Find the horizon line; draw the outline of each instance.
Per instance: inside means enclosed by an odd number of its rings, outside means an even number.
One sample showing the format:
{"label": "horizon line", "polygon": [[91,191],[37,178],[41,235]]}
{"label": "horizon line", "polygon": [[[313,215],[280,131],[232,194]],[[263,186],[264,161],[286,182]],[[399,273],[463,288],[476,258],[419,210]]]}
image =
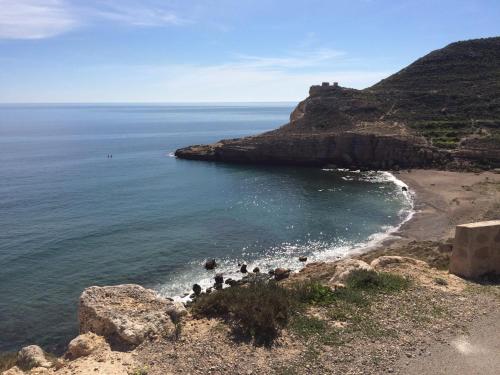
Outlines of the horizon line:
{"label": "horizon line", "polygon": [[55,102],[0,102],[0,106],[3,105],[120,105],[125,104],[129,105],[133,104],[140,105],[154,105],[177,104],[248,104],[252,103],[257,104],[273,103],[282,104],[296,104],[302,100],[294,101],[285,100],[283,101],[163,101],[156,101],[146,102],[137,101],[131,102],[124,101],[108,102],[104,101],[100,102]]}

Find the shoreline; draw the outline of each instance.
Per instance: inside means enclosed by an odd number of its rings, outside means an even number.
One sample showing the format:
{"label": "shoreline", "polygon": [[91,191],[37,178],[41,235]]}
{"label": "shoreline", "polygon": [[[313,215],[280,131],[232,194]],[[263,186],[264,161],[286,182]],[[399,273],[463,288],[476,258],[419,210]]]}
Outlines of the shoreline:
{"label": "shoreline", "polygon": [[[313,254],[307,255],[309,261],[303,262],[295,262],[299,267],[286,264],[286,259],[282,259],[282,263],[275,263],[276,267],[290,267],[292,273],[300,273],[309,263],[329,263],[359,255],[375,249],[387,242],[395,239],[402,226],[412,219],[415,214],[415,194],[405,182],[397,177],[393,171],[368,171],[350,170],[341,168],[335,169],[321,168],[321,170],[339,173],[350,173],[362,176],[361,181],[372,183],[377,183],[386,182],[393,184],[400,189],[404,198],[403,206],[397,214],[402,219],[398,224],[382,227],[380,231],[372,234],[362,241],[350,244],[344,251],[341,247],[335,247],[319,250],[315,250]],[[240,273],[238,265],[238,271],[228,273],[216,269],[214,273],[200,279],[194,279],[191,283],[200,285],[203,290],[213,288],[213,276],[218,273],[223,273],[225,278],[229,278],[236,281],[243,279],[247,275],[252,274],[251,270],[256,267],[262,270],[265,269],[262,259],[246,263],[249,270],[247,274]],[[191,301],[191,297],[192,289],[187,289],[179,295],[169,295],[164,292],[165,283],[160,285],[153,287],[161,296],[172,299],[177,302],[186,302]],[[300,254],[298,255],[290,255],[288,262],[296,259]],[[329,254],[332,250],[337,250],[340,254]],[[344,177],[342,178],[350,181],[353,177]],[[222,264],[228,266],[223,260]],[[407,189],[403,191],[403,187]]]}
{"label": "shoreline", "polygon": [[[343,254],[327,256],[317,256],[301,264],[299,268],[292,269],[292,274],[298,274],[305,270],[309,264],[332,263],[341,259],[354,258],[385,249],[392,249],[407,245],[413,242],[427,241],[442,242],[450,241],[454,234],[454,227],[459,224],[492,219],[500,219],[500,214],[493,216],[496,212],[500,212],[500,174],[488,171],[478,172],[446,171],[434,169],[415,169],[398,171],[367,171],[385,174],[385,180],[393,183],[397,186],[409,188],[407,199],[411,201],[411,208],[407,209],[406,217],[396,226],[390,227],[383,231],[374,233],[362,242],[354,244]],[[186,290],[183,294],[174,296],[166,295],[161,291],[162,285],[154,288],[162,296],[172,298],[177,302],[189,302],[192,290]],[[202,286],[212,287],[205,282],[212,283],[214,274],[201,280]],[[224,275],[237,281],[246,275],[237,273]],[[255,263],[248,264],[249,270],[259,265]],[[346,169],[335,169],[342,172]],[[199,280],[192,283],[200,283]]]}

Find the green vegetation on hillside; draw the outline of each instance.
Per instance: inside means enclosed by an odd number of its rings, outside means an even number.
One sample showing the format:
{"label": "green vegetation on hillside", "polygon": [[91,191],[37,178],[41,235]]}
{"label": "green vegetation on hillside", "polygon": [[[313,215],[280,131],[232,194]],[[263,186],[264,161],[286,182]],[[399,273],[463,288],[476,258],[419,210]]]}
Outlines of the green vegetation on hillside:
{"label": "green vegetation on hillside", "polygon": [[500,141],[500,120],[437,120],[433,121],[418,121],[410,124],[410,127],[419,135],[423,136],[431,141],[434,146],[441,148],[452,149],[456,148],[461,140],[472,135],[476,135],[485,140],[489,140]]}
{"label": "green vegetation on hillside", "polygon": [[365,330],[369,335],[376,334],[376,329],[364,316],[372,301],[380,294],[388,294],[404,290],[410,285],[410,281],[406,278],[388,273],[378,273],[371,271],[355,271],[347,281],[345,287],[335,290],[316,282],[295,285],[290,287],[284,287],[274,282],[265,283],[259,282],[246,285],[228,288],[209,294],[204,295],[197,299],[193,306],[193,314],[198,317],[219,318],[232,325],[234,334],[252,337],[258,344],[270,344],[276,337],[281,329],[287,326],[294,332],[306,338],[317,333],[321,333],[325,340],[331,343],[339,343],[336,337],[336,332],[327,327],[325,322],[320,321],[308,315],[308,309],[317,306],[329,306],[331,319],[340,319],[356,321],[353,329]]}

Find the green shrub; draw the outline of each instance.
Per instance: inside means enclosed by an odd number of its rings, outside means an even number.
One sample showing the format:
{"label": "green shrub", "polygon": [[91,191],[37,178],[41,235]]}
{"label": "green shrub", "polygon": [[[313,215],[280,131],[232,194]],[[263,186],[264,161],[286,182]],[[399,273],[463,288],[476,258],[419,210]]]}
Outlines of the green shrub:
{"label": "green shrub", "polygon": [[337,298],[334,291],[333,291],[328,287],[317,282],[311,282],[298,285],[293,290],[293,295],[295,300],[300,303],[324,305],[333,303]]}
{"label": "green shrub", "polygon": [[228,288],[200,297],[193,306],[193,314],[197,316],[214,317],[222,318],[232,323],[235,333],[252,337],[258,344],[270,344],[277,335],[280,329],[286,325],[291,314],[293,302],[290,291],[274,283],[253,283],[245,286]]}
{"label": "green shrub", "polygon": [[378,292],[387,293],[396,292],[407,288],[410,283],[410,279],[395,274],[382,272],[378,273],[374,271],[359,270],[352,273],[346,281],[346,285],[347,289],[360,290],[368,292]]}
{"label": "green shrub", "polygon": [[370,296],[379,293],[390,293],[402,290],[409,286],[410,280],[394,274],[360,270],[353,273],[346,282],[346,287],[334,291],[328,287],[317,282],[310,282],[297,285],[289,289],[282,287],[275,283],[255,283],[228,288],[200,296],[193,305],[192,312],[195,317],[221,318],[232,324],[234,333],[252,337],[256,343],[270,344],[282,328],[291,321],[291,328],[297,333],[304,336],[316,335],[320,333],[324,342],[338,342],[338,336],[334,330],[328,329],[325,323],[315,318],[307,317],[307,308],[312,305],[323,306],[330,306],[338,320],[352,320],[371,303]]}

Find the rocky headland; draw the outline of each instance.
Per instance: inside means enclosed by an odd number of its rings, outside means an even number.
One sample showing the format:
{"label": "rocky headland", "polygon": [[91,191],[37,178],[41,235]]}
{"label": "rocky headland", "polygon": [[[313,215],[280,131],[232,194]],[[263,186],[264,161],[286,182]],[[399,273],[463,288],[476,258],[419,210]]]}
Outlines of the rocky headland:
{"label": "rocky headland", "polygon": [[327,83],[311,87],[307,98],[298,104],[290,116],[290,122],[276,130],[250,137],[222,140],[212,145],[196,145],[176,150],[175,156],[185,159],[261,164],[326,165],[331,164],[341,167],[377,169],[421,168],[462,169],[472,165],[487,168],[500,167],[500,37],[456,42],[444,48],[430,53],[399,72],[364,90],[358,90]]}

